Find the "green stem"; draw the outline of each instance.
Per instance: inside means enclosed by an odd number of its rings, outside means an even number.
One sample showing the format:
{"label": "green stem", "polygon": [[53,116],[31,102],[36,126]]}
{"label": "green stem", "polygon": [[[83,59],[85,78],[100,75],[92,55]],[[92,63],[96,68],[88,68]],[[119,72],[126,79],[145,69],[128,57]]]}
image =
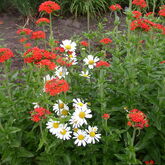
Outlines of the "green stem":
{"label": "green stem", "polygon": [[132,137],[132,144],[130,145],[134,146],[135,137],[136,135],[136,130],[138,129],[134,129]]}
{"label": "green stem", "polygon": [[[46,43],[47,45],[46,39],[44,39],[44,44],[46,50]],[[43,30],[45,33],[45,26],[43,26]]]}
{"label": "green stem", "polygon": [[50,12],[49,16],[50,22],[50,39],[53,39],[53,35],[52,22],[52,17]]}
{"label": "green stem", "polygon": [[[89,8],[88,6],[87,15],[87,30],[89,34],[90,31],[90,15]],[[89,54],[91,49],[90,44],[90,39],[88,37],[88,43],[89,47],[88,45],[89,52]]]}

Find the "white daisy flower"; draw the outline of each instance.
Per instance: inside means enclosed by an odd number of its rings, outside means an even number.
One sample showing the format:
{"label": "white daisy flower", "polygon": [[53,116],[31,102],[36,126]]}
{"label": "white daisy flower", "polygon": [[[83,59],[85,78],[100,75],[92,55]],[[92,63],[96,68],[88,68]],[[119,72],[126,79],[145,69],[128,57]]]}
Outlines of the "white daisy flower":
{"label": "white daisy flower", "polygon": [[97,130],[99,129],[95,126],[94,127],[88,126],[88,130],[86,130],[87,134],[87,143],[91,143],[95,144],[96,141],[99,141],[100,137],[101,139],[101,134],[97,134]]}
{"label": "white daisy flower", "polygon": [[73,99],[73,103],[74,101],[73,106],[76,108],[83,108],[87,109],[87,103],[84,103],[84,101],[79,99],[78,97],[77,99]]}
{"label": "white daisy flower", "polygon": [[73,117],[72,117],[75,122],[78,122],[76,123],[80,125],[87,124],[86,118],[92,118],[92,114],[91,113],[90,115],[91,111],[92,110],[88,109],[77,108],[73,114]]}
{"label": "white daisy flower", "polygon": [[72,40],[66,40],[62,41],[62,44],[60,44],[61,47],[65,49],[65,51],[73,51],[71,52],[75,51],[76,47],[76,43],[71,41]]}
{"label": "white daisy flower", "polygon": [[34,102],[35,103],[31,103],[34,105],[34,109],[37,108],[39,108],[40,107],[38,103]]}
{"label": "white daisy flower", "polygon": [[76,131],[78,132],[74,132],[74,134],[72,135],[74,135],[73,139],[76,139],[74,143],[75,144],[79,146],[83,145],[85,147],[87,143],[86,139],[87,141],[87,136],[85,131],[81,130]]}
{"label": "white daisy flower", "polygon": [[64,55],[69,59],[72,60],[72,59],[76,59],[77,57],[75,52],[73,52],[69,54]]}
{"label": "white daisy flower", "polygon": [[60,128],[60,124],[61,126],[60,121],[55,121],[51,119],[46,123],[47,127],[45,128],[48,128],[50,132],[54,135],[56,135],[56,133],[58,133]]}
{"label": "white daisy flower", "polygon": [[99,59],[98,57],[94,57],[93,55],[88,55],[87,58],[86,58],[83,60],[85,63],[86,66],[87,64],[89,69],[93,69],[96,64],[97,61],[98,63]]}
{"label": "white daisy flower", "polygon": [[75,119],[75,116],[72,116],[70,120],[69,119],[70,123],[74,129],[77,128],[81,127],[83,124],[83,122],[82,121],[78,121],[76,117]]}
{"label": "white daisy flower", "polygon": [[57,67],[56,70],[55,74],[59,79],[64,78],[65,78],[66,75],[68,75],[67,68],[63,67]]}
{"label": "white daisy flower", "polygon": [[69,140],[71,137],[71,135],[69,134],[73,133],[69,130],[72,129],[66,125],[68,124],[61,124],[60,127],[59,131],[56,133],[57,138],[64,140]]}
{"label": "white daisy flower", "polygon": [[81,75],[80,73],[79,75],[86,78],[90,78],[89,71],[83,72],[85,71],[81,71]]}
{"label": "white daisy flower", "polygon": [[54,104],[53,108],[53,112],[54,110],[57,114],[59,116],[63,118],[67,116],[69,113],[69,107],[65,104],[64,103],[62,100],[58,100],[56,104]]}

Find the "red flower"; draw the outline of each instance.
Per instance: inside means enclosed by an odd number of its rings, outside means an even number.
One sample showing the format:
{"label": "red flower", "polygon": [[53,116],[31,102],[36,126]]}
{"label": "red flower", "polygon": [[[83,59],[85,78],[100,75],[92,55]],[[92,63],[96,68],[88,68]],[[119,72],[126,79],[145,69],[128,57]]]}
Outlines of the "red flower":
{"label": "red flower", "polygon": [[153,15],[155,14],[153,12],[149,12],[144,15],[147,16],[154,14]]}
{"label": "red flower", "polygon": [[113,5],[109,6],[109,10],[110,9],[113,11],[121,10],[123,8],[118,4]]}
{"label": "red flower", "polygon": [[72,65],[72,62],[68,62],[68,60],[67,59],[63,57],[59,57],[56,61],[59,65],[64,66],[68,66],[68,67]]}
{"label": "red flower", "polygon": [[32,32],[31,37],[31,39],[35,39],[33,40],[40,39],[45,39],[46,37],[46,36],[45,32],[41,31],[35,31],[37,32]]}
{"label": "red flower", "polygon": [[29,48],[33,45],[31,43],[27,43],[23,45],[25,49],[26,48]]}
{"label": "red flower", "polygon": [[165,63],[165,61],[161,61],[160,64],[161,64]]}
{"label": "red flower", "polygon": [[142,13],[138,11],[133,11],[132,13],[134,18],[140,18],[142,15]]}
{"label": "red flower", "polygon": [[165,8],[162,9],[157,13],[161,16],[165,16]]}
{"label": "red flower", "polygon": [[133,0],[132,4],[139,6],[142,8],[148,7],[147,6],[147,4],[145,0]]}
{"label": "red flower", "polygon": [[108,120],[110,117],[110,115],[108,114],[103,114],[102,118],[106,120]]}
{"label": "red flower", "polygon": [[110,65],[108,62],[104,61],[100,61],[96,63],[96,67],[101,67],[102,66],[109,67]]}
{"label": "red flower", "polygon": [[45,92],[51,94],[49,95],[54,96],[62,92],[67,92],[69,89],[69,85],[65,80],[61,80],[57,78],[53,79],[49,81],[46,82],[45,87]]}
{"label": "red flower", "polygon": [[88,42],[84,41],[82,41],[79,43],[83,46],[88,47]]}
{"label": "red flower", "polygon": [[51,112],[50,111],[43,108],[44,107],[38,107],[40,108],[35,108],[34,110],[30,112],[31,116],[31,120],[35,122],[38,122],[42,119],[47,117],[45,116],[51,114]]}
{"label": "red flower", "polygon": [[102,39],[98,42],[105,44],[113,43],[112,42],[112,40],[108,38],[104,38]]}
{"label": "red flower", "polygon": [[140,128],[141,129],[145,127],[149,127],[148,121],[146,115],[141,111],[137,109],[132,109],[134,110],[131,110],[127,116],[129,121],[128,121],[127,125],[134,127]]}
{"label": "red flower", "polygon": [[43,11],[49,14],[53,12],[53,11],[60,10],[60,6],[56,3],[52,1],[46,1],[42,3],[39,7],[39,12],[42,12]]}
{"label": "red flower", "polygon": [[27,41],[29,39],[25,38],[22,38],[18,41],[22,43]]}
{"label": "red flower", "polygon": [[156,163],[152,160],[148,161],[145,161],[145,164],[148,165],[154,165]]}
{"label": "red flower", "polygon": [[48,23],[49,25],[50,21],[50,20],[46,18],[41,18],[37,20],[36,23],[38,25],[43,25]]}
{"label": "red flower", "polygon": [[43,66],[49,66],[47,67],[51,70],[54,70],[56,68],[56,64],[55,63],[50,61],[51,60],[45,59],[43,60],[42,60],[37,63],[36,64],[42,67]]}
{"label": "red flower", "polygon": [[24,35],[30,35],[32,31],[31,29],[25,28],[23,29],[19,29],[17,32],[17,34]]}
{"label": "red flower", "polygon": [[65,52],[65,49],[61,47],[55,47],[54,50],[56,50],[62,53]]}
{"label": "red flower", "polygon": [[1,63],[9,59],[14,56],[13,52],[8,48],[0,48],[0,63]]}

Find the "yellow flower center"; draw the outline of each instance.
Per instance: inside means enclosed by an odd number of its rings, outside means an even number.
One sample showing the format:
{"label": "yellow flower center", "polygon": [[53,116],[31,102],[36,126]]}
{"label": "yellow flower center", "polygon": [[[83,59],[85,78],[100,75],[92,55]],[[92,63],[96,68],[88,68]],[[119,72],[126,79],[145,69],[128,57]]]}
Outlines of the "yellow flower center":
{"label": "yellow flower center", "polygon": [[94,60],[89,60],[88,64],[91,65],[95,64],[94,63]]}
{"label": "yellow flower center", "polygon": [[95,137],[95,132],[91,132],[88,134],[92,137]]}
{"label": "yellow flower center", "polygon": [[80,103],[77,104],[82,107],[84,104],[80,102]]}
{"label": "yellow flower center", "polygon": [[64,107],[64,103],[61,103],[57,106],[59,106],[59,109],[63,109]]}
{"label": "yellow flower center", "polygon": [[71,49],[71,45],[65,45],[65,47],[68,51],[69,50]]}
{"label": "yellow flower center", "polygon": [[79,135],[78,138],[79,140],[83,140],[85,137],[83,135]]}
{"label": "yellow flower center", "polygon": [[80,112],[79,115],[80,118],[84,118],[85,116],[85,112]]}
{"label": "yellow flower center", "polygon": [[61,113],[62,115],[67,116],[68,115],[68,111],[64,109],[61,111]]}
{"label": "yellow flower center", "polygon": [[63,74],[63,72],[59,72],[59,75],[62,76]]}
{"label": "yellow flower center", "polygon": [[88,77],[88,75],[86,74],[82,75],[85,77]]}
{"label": "yellow flower center", "polygon": [[73,55],[69,55],[69,58],[73,58]]}
{"label": "yellow flower center", "polygon": [[63,130],[59,132],[63,135],[64,135],[68,132],[64,129],[61,129]]}
{"label": "yellow flower center", "polygon": [[78,128],[75,128],[73,129],[75,133],[76,132],[78,131]]}
{"label": "yellow flower center", "polygon": [[56,128],[60,127],[59,126],[59,123],[53,123],[53,127]]}

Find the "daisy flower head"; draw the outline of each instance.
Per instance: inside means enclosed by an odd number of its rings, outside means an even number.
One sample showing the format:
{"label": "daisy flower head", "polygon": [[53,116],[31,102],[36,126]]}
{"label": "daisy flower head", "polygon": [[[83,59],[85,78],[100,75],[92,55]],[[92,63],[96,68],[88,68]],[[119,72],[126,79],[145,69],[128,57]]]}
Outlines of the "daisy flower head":
{"label": "daisy flower head", "polygon": [[51,134],[52,133],[54,135],[55,135],[59,132],[60,128],[60,124],[61,126],[60,121],[56,121],[51,119],[46,123],[47,127],[45,128],[48,128]]}
{"label": "daisy flower head", "polygon": [[73,132],[69,130],[72,129],[66,125],[68,124],[61,124],[59,130],[56,134],[57,138],[64,140],[68,140],[72,137],[71,136],[70,134]]}
{"label": "daisy flower head", "polygon": [[65,105],[63,101],[60,100],[59,99],[55,105],[54,103],[53,110],[54,111],[58,114],[57,115],[62,117],[62,118],[66,117],[69,113],[69,108],[66,104]]}
{"label": "daisy flower head", "polygon": [[78,108],[88,109],[87,108],[87,103],[84,103],[84,100],[79,99],[81,98],[75,98],[77,99],[73,99],[74,104],[73,102],[73,107]]}
{"label": "daisy flower head", "polygon": [[83,125],[83,122],[76,120],[78,119],[74,117],[76,116],[72,116],[70,120],[69,121],[73,128],[73,129],[77,129]]}
{"label": "daisy flower head", "polygon": [[74,132],[73,136],[74,135],[73,139],[76,139],[74,143],[75,144],[78,146],[84,146],[85,147],[87,143],[87,136],[86,132],[82,130],[78,130],[77,132]]}
{"label": "daisy flower head", "polygon": [[67,52],[70,51],[74,52],[76,48],[76,43],[71,41],[72,40],[64,40],[63,39],[62,44],[59,45],[63,48],[65,48],[63,49]]}
{"label": "daisy flower head", "polygon": [[39,108],[40,107],[38,103],[34,102],[35,103],[31,103],[34,105],[34,109],[37,108]]}
{"label": "daisy flower head", "polygon": [[89,79],[90,77],[88,69],[85,73],[85,71],[81,71],[81,74],[78,74],[81,76]]}
{"label": "daisy flower head", "polygon": [[68,75],[67,68],[63,67],[57,67],[55,73],[56,75],[59,79],[64,78],[65,78],[66,75]]}
{"label": "daisy flower head", "polygon": [[94,127],[88,126],[88,129],[86,130],[87,134],[87,143],[91,143],[95,144],[96,141],[100,142],[99,141],[100,137],[101,139],[101,134],[97,134],[97,130],[99,129],[95,126]]}
{"label": "daisy flower head", "polygon": [[42,79],[44,79],[44,83],[46,83],[46,82],[51,80],[55,78],[54,76],[47,75]]}
{"label": "daisy flower head", "polygon": [[87,58],[86,58],[83,60],[85,63],[86,66],[87,64],[89,69],[93,69],[96,64],[97,61],[98,63],[99,59],[98,57],[94,57],[93,55],[88,55]]}
{"label": "daisy flower head", "polygon": [[81,108],[77,108],[73,114],[73,118],[76,122],[77,120],[77,123],[81,125],[86,124],[87,126],[87,122],[86,119],[88,118],[92,118],[91,110],[87,108],[83,109]]}

